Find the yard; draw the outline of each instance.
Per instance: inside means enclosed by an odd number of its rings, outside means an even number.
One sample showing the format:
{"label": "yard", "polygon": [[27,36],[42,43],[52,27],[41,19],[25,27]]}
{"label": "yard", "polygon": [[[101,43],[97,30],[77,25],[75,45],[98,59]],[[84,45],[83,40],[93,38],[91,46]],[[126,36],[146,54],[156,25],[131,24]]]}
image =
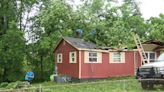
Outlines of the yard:
{"label": "yard", "polygon": [[[32,86],[26,89],[18,89],[12,90],[12,89],[7,91],[7,89],[5,92],[36,92],[163,92],[164,90],[158,86],[153,90],[147,90],[147,91],[142,89],[139,82],[133,78],[128,78],[122,79],[124,78],[119,79],[115,78],[117,79],[111,79],[101,80],[94,82],[90,82],[74,83],[60,83],[58,84],[54,82],[50,82],[36,83],[32,84]],[[3,90],[4,91],[0,91],[1,92],[5,91]]]}

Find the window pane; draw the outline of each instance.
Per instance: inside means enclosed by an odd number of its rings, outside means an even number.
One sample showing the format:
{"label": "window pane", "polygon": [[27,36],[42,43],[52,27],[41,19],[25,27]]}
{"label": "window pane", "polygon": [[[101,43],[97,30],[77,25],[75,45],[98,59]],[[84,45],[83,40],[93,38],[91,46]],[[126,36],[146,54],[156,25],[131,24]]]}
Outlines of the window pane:
{"label": "window pane", "polygon": [[97,57],[97,53],[90,52],[89,55],[91,57]]}
{"label": "window pane", "polygon": [[121,60],[114,60],[114,62],[121,62]]}
{"label": "window pane", "polygon": [[116,52],[114,53],[113,54],[113,61],[116,62],[121,62],[121,53],[120,52]]}
{"label": "window pane", "polygon": [[72,62],[76,61],[74,60],[76,59],[72,58]]}
{"label": "window pane", "polygon": [[121,53],[117,52],[119,53],[114,53],[114,57],[120,57],[121,55]]}
{"label": "window pane", "polygon": [[149,59],[155,59],[155,53],[150,53],[149,57],[151,58]]}
{"label": "window pane", "polygon": [[71,55],[71,57],[74,57],[75,56],[73,52]]}
{"label": "window pane", "polygon": [[97,62],[97,58],[89,58],[89,61],[92,62]]}
{"label": "window pane", "polygon": [[97,62],[97,53],[95,52],[89,52],[89,62]]}
{"label": "window pane", "polygon": [[119,58],[114,58],[114,60],[118,61],[122,60]]}

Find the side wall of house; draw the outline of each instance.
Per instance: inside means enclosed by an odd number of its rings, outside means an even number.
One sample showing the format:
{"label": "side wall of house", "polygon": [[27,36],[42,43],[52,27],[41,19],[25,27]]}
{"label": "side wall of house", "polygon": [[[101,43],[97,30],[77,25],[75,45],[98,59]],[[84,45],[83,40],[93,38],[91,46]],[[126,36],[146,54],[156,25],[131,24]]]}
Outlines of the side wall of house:
{"label": "side wall of house", "polygon": [[[125,52],[125,63],[110,63],[110,58],[111,58],[109,54],[110,53],[102,53],[102,63],[84,63],[84,59],[81,60],[81,72],[82,70],[81,78],[103,78],[112,77],[127,76],[133,76],[134,74],[135,67],[134,66],[134,52],[130,51],[126,51],[128,52]],[[84,51],[81,52],[81,57],[85,58],[85,54],[84,56]]]}
{"label": "side wall of house", "polygon": [[[57,58],[56,58],[58,53],[61,53],[62,55],[62,63],[57,63],[58,73],[61,74],[70,75],[75,78],[78,78],[79,74],[79,63],[78,65],[79,61],[79,54],[77,49],[73,47],[68,43],[66,41],[62,40],[59,44],[57,48],[56,47],[55,56],[55,60],[56,60],[55,63],[57,60]],[[69,63],[69,53],[71,52],[76,52],[76,57],[77,55],[76,62],[77,63]]]}
{"label": "side wall of house", "polygon": [[156,52],[157,58],[160,56],[160,53],[161,55],[160,51],[158,51]]}

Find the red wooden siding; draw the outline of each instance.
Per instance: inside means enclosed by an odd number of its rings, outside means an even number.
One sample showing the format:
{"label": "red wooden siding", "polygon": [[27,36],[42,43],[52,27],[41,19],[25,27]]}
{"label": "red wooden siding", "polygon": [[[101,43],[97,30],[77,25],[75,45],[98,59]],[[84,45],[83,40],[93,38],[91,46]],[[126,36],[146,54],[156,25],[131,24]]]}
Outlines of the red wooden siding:
{"label": "red wooden siding", "polygon": [[[82,59],[81,64],[81,72],[82,70],[81,74],[82,72],[81,77],[84,78],[106,78],[108,76],[108,72],[105,71],[108,71],[107,65],[106,65],[108,61],[107,58],[108,60],[108,56],[105,56],[109,54],[103,53],[102,52],[102,57],[103,61],[102,63],[84,63],[84,59]],[[85,58],[84,55],[84,51],[82,51],[81,54],[82,56],[80,57]]]}
{"label": "red wooden siding", "polygon": [[[102,63],[84,63],[84,59],[81,60],[82,64],[81,62],[81,69],[82,67],[81,71],[82,71],[81,77],[84,78],[105,78],[109,77],[122,76],[133,76],[134,74],[134,52],[132,52],[128,51],[130,52],[125,52],[125,63],[109,63],[109,53],[102,53]],[[81,56],[81,57],[85,58],[84,55],[84,51],[82,51]]]}
{"label": "red wooden siding", "polygon": [[109,70],[110,70],[109,74],[111,77],[120,76],[133,76],[134,74],[134,52],[125,52],[125,63],[117,63],[113,64],[115,63],[109,64]]}
{"label": "red wooden siding", "polygon": [[138,51],[137,52],[133,52],[135,53],[135,58],[134,56],[135,60],[136,64],[135,62],[137,68],[141,66],[142,63],[140,55]]}
{"label": "red wooden siding", "polygon": [[[79,54],[77,49],[73,47],[68,43],[66,41],[62,40],[59,44],[57,48],[56,49],[55,54],[55,58],[57,55],[57,53],[62,53],[63,57],[62,55],[63,59],[62,63],[57,63],[58,70],[59,74],[64,74],[69,75],[75,78],[78,78],[79,74],[79,67],[78,69],[79,66],[78,61],[79,63],[78,59],[79,61]],[[72,51],[76,51],[77,61],[76,59],[77,63],[69,63],[69,52],[74,52]],[[54,59],[56,60],[56,58]]]}

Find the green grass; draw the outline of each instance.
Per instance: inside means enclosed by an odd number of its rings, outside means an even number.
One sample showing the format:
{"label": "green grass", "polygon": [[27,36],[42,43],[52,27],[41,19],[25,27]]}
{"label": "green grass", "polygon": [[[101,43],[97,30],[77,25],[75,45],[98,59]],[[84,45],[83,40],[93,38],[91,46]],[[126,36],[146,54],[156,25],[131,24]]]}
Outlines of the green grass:
{"label": "green grass", "polygon": [[38,86],[41,85],[42,87],[43,92],[164,92],[161,88],[157,87],[154,88],[156,89],[150,90],[143,90],[141,87],[140,83],[138,81],[131,77],[132,78],[116,78],[101,80],[99,80],[95,82],[91,82],[75,83],[63,83],[65,84],[59,83],[59,84],[52,82],[45,82],[41,84],[34,84],[34,86]]}
{"label": "green grass", "polygon": [[[30,90],[25,90],[28,92],[36,92],[36,89],[39,92],[38,90],[40,90],[39,87],[41,87],[42,92],[164,92],[161,88],[157,87],[153,90],[143,90],[141,87],[139,82],[135,79],[131,77],[129,78],[112,78],[103,80],[99,80],[95,82],[90,82],[74,83],[60,83],[50,82],[36,83],[32,84],[30,88],[32,89]],[[15,92],[17,92],[16,90]],[[38,88],[35,88],[36,87]]]}
{"label": "green grass", "polygon": [[98,81],[100,82],[93,83],[93,82],[88,83],[74,84],[67,84],[60,86],[50,88],[46,87],[42,89],[44,89],[44,91],[49,92],[74,92],[72,91],[77,92],[128,92],[126,91],[130,92],[128,91],[138,92],[139,89],[139,91],[142,90],[138,85],[137,86],[135,85],[131,85],[131,83],[134,84],[138,84],[137,83],[133,81],[133,83],[131,82],[127,83],[129,82],[116,81],[118,82],[101,81],[103,82]]}

